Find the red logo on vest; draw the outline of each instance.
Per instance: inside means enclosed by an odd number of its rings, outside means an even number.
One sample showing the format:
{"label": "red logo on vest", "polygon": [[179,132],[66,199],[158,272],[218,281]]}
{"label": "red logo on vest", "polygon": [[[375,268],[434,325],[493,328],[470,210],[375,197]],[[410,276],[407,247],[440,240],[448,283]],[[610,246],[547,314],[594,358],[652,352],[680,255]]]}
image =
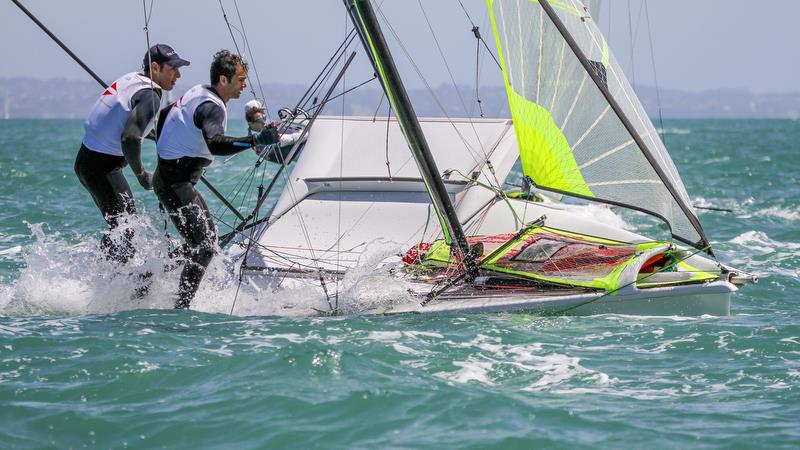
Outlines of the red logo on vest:
{"label": "red logo on vest", "polygon": [[102,95],[116,95],[117,93],[117,84],[115,81],[109,88],[104,91]]}

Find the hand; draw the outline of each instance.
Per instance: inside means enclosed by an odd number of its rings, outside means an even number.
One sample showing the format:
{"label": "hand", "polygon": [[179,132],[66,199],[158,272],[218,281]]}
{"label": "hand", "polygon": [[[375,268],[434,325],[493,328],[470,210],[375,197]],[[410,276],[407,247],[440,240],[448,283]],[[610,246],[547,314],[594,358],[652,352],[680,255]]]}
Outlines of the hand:
{"label": "hand", "polygon": [[279,135],[274,122],[269,124],[261,131],[255,135],[255,145],[270,145],[279,142]]}
{"label": "hand", "polygon": [[137,179],[142,187],[146,190],[153,190],[152,180],[152,176],[148,171],[144,171],[141,173],[136,175]]}

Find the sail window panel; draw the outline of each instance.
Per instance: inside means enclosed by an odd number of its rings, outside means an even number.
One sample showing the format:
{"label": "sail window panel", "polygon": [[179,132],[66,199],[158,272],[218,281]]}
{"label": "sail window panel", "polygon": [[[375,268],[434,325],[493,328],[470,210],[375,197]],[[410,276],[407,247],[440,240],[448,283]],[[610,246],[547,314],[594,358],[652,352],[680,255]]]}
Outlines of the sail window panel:
{"label": "sail window panel", "polygon": [[[562,43],[555,39],[551,33],[545,33],[541,48],[530,48],[529,52],[542,54],[542,64],[540,69],[541,79],[537,84],[539,92],[530,92],[531,85],[526,86],[529,92],[522,93],[528,99],[539,99],[536,103],[550,111],[557,123],[558,116],[553,107],[553,100],[557,95],[559,91],[568,90],[570,85],[574,84],[574,68],[569,65],[573,60],[564,58],[570,56],[562,51]],[[551,25],[545,22],[545,29]]]}
{"label": "sail window panel", "polygon": [[609,76],[611,93],[617,101],[630,121],[662,168],[687,202],[688,196],[675,165],[652,123],[635,95],[632,88],[622,74],[622,70],[613,58],[609,63]]}
{"label": "sail window panel", "polygon": [[[608,49],[606,41],[594,20],[582,18],[570,13],[568,7],[554,9],[566,28],[590,61],[600,61],[605,66],[606,72],[605,82],[612,96],[617,102],[660,166],[668,176],[673,185],[686,203],[690,205],[690,200],[682,181],[673,162],[633,89],[624,75],[624,72],[614,56]],[[575,8],[581,8],[581,2],[574,0],[567,0],[565,3]]]}
{"label": "sail window panel", "polygon": [[[657,137],[657,133],[634,91],[626,79],[622,70],[613,54],[608,51],[607,44],[595,22],[591,19],[585,19],[569,12],[569,8],[564,7],[554,9],[567,29],[590,61],[601,61],[606,67],[606,82],[609,90],[639,134],[644,138],[646,144],[681,192],[685,193],[685,189],[678,173],[661,140]],[[577,9],[581,8],[581,2],[574,0],[563,2]]]}
{"label": "sail window panel", "polygon": [[609,110],[607,105],[597,100],[596,96],[584,94],[580,98],[579,104],[583,106],[575,112],[569,126],[563,130],[569,142],[573,153],[579,165],[600,154],[628,140],[630,137],[618,132],[612,125],[614,116]]}
{"label": "sail window panel", "polygon": [[[583,67],[568,47],[562,54],[561,49],[565,46],[565,42],[553,24],[548,21],[543,28],[547,38],[542,41],[556,50],[548,53],[558,56],[550,66],[541,70],[544,77],[550,77],[549,81],[541,82],[543,92],[537,97],[548,99],[548,103],[542,106],[549,110],[555,123],[561,126],[562,131],[570,144],[574,144],[588,130],[588,125],[593,123],[602,116],[608,105],[589,89],[593,83],[587,76]],[[528,100],[536,96],[527,96]],[[557,102],[551,102],[554,97]]]}
{"label": "sail window panel", "polygon": [[[619,146],[581,165],[581,170],[590,185],[594,183],[603,182],[623,181],[635,179],[643,180],[641,179],[660,181],[657,174],[651,167],[644,165],[630,166],[629,161],[636,156],[639,151],[634,144],[624,143]],[[620,199],[624,196],[617,192],[606,192],[606,197],[616,198]],[[653,186],[657,188],[661,187],[657,185]],[[622,189],[628,189],[626,186]]]}

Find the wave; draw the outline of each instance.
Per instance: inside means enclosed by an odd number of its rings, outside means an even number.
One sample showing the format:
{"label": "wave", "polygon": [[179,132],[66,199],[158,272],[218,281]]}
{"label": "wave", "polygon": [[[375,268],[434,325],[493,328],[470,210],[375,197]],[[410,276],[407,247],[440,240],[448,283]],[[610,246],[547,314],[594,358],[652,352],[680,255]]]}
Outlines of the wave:
{"label": "wave", "polygon": [[692,133],[690,129],[680,128],[670,127],[672,128],[658,128],[656,129],[659,134],[687,135]]}
{"label": "wave", "polygon": [[735,246],[735,250],[726,249],[722,251],[729,254],[723,259],[730,260],[732,265],[739,266],[762,277],[773,275],[783,276],[791,278],[800,278],[800,271],[796,268],[800,266],[800,243],[784,242],[772,239],[765,232],[752,230],[741,234],[727,242]]}
{"label": "wave", "polygon": [[796,208],[786,208],[778,206],[773,206],[757,210],[752,212],[748,212],[737,214],[737,218],[767,217],[775,218],[790,221],[795,221],[800,220],[800,211]]}
{"label": "wave", "polygon": [[764,253],[770,253],[775,252],[779,249],[797,250],[800,249],[800,244],[789,242],[783,242],[771,239],[766,233],[759,231],[751,230],[740,235],[730,240],[731,243],[740,245],[751,250]]}
{"label": "wave", "polygon": [[789,221],[796,221],[800,220],[800,208],[793,206],[786,206],[776,205],[758,208],[754,208],[757,202],[754,198],[749,197],[742,200],[732,199],[719,199],[712,201],[700,196],[692,198],[692,204],[697,208],[699,214],[710,213],[718,213],[718,211],[711,211],[703,208],[722,208],[731,210],[737,219],[747,219],[755,217],[761,217],[774,218]]}

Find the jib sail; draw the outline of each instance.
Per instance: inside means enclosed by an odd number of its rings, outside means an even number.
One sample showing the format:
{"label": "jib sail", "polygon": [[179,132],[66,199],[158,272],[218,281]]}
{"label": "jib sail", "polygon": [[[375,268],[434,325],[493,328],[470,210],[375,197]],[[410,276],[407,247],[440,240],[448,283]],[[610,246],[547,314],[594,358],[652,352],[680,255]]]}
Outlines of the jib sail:
{"label": "jib sail", "polygon": [[510,108],[516,131],[524,173],[540,188],[589,199],[623,206],[656,216],[668,224],[674,238],[699,248],[708,250],[708,243],[678,172],[665,147],[611,52],[602,34],[582,3],[576,0],[487,0],[505,81]]}

